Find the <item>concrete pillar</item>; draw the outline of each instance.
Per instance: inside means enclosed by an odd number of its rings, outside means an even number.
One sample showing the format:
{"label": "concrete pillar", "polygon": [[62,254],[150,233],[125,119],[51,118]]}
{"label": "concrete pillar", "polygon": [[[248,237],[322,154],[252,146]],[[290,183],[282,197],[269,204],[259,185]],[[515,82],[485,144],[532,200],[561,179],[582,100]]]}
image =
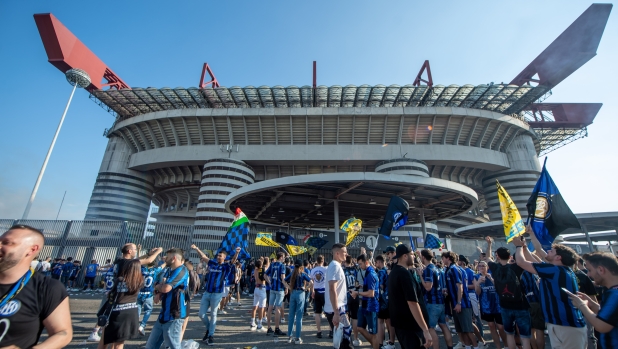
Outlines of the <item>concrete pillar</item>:
{"label": "concrete pillar", "polygon": [[420,217],[421,227],[423,238],[424,245],[426,242],[426,238],[427,234],[425,222],[424,211],[423,209],[420,209]]}
{"label": "concrete pillar", "polygon": [[239,160],[231,159],[213,159],[207,161],[204,166],[194,226],[195,233],[198,235],[208,234],[213,235],[224,235],[233,220],[233,215],[225,210],[225,199],[229,194],[237,189],[254,183],[255,179],[255,174],[252,167]]}
{"label": "concrete pillar", "polygon": [[510,169],[496,172],[488,172],[483,179],[483,193],[486,201],[488,214],[491,220],[501,220],[501,214],[496,185],[496,179],[500,182],[516,205],[522,217],[526,217],[527,213],[526,204],[540,175],[541,168],[532,137],[527,134],[523,134],[516,137],[506,151],[510,166]]}
{"label": "concrete pillar", "polygon": [[593,252],[596,250],[596,249],[591,240],[589,234],[588,230],[586,226],[580,222],[580,224],[581,228],[584,233],[589,246],[590,251]]}
{"label": "concrete pillar", "polygon": [[339,235],[340,230],[339,221],[339,212],[338,199],[333,200],[334,216],[334,225],[335,239],[335,243],[339,243],[340,242]]}
{"label": "concrete pillar", "polygon": [[130,146],[120,137],[110,137],[86,213],[85,220],[114,220],[146,222],[154,189],[154,181],[148,173],[128,169],[129,158],[133,152]]}

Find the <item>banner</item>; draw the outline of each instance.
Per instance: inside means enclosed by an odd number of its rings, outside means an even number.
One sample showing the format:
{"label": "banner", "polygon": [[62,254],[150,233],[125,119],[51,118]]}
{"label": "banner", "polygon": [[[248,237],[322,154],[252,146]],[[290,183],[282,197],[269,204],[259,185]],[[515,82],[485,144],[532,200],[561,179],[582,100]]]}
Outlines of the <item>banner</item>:
{"label": "banner", "polygon": [[345,246],[348,246],[360,232],[362,228],[362,220],[352,217],[345,221],[344,221],[340,227],[340,229],[345,231],[347,232],[347,236]]}
{"label": "banner", "polygon": [[525,232],[525,227],[517,208],[512,200],[506,191],[496,179],[496,184],[499,198],[504,230],[507,243],[509,243],[516,237],[523,235]]}
{"label": "banner", "polygon": [[272,235],[271,233],[263,232],[258,232],[256,237],[255,244],[258,246],[275,247],[279,247],[280,245],[272,239]]}
{"label": "banner", "polygon": [[287,249],[291,256],[294,256],[302,254],[308,251],[307,250],[305,247],[292,245],[286,245]]}

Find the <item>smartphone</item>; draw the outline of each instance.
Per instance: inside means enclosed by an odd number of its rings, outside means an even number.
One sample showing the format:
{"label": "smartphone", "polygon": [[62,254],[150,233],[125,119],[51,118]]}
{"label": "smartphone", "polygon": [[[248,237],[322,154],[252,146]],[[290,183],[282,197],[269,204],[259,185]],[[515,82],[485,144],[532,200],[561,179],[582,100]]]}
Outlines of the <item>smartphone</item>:
{"label": "smartphone", "polygon": [[566,289],[567,288],[562,287],[561,290],[567,294],[567,295],[577,297],[577,296]]}

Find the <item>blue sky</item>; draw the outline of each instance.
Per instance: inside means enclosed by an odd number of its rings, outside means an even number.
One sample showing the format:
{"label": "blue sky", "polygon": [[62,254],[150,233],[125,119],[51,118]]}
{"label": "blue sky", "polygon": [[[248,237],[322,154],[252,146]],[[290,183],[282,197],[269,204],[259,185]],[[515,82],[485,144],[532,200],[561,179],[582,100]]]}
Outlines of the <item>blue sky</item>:
{"label": "blue sky", "polygon": [[[209,62],[222,86],[311,85],[311,61],[318,60],[318,84],[410,84],[425,59],[430,59],[435,84],[470,84],[509,82],[591,4],[583,1],[315,1],[110,1],[101,2],[67,1],[0,1],[0,60],[3,66],[3,82],[0,86],[2,133],[0,140],[0,218],[20,218],[71,89],[61,73],[48,62],[32,14],[51,12],[132,87],[197,87],[203,62]],[[617,193],[618,105],[615,90],[618,56],[618,23],[613,12],[596,56],[556,88],[548,102],[603,102],[604,106],[589,129],[589,137],[550,153],[547,167],[574,212],[618,211]],[[112,116],[88,99],[88,92],[77,90],[30,215],[31,219],[55,219],[63,192],[68,191],[59,219],[83,219],[107,141],[101,134],[113,121]]]}

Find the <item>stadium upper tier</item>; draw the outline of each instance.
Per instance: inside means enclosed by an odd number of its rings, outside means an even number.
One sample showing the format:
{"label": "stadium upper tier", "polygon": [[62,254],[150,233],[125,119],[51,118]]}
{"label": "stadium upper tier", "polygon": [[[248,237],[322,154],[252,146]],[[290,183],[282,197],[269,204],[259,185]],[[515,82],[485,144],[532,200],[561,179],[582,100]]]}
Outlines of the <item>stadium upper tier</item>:
{"label": "stadium upper tier", "polygon": [[229,87],[207,88],[203,89],[193,88],[145,88],[97,90],[90,92],[121,120],[147,113],[165,110],[195,108],[266,108],[329,107],[427,107],[444,106],[482,109],[507,114],[516,114],[545,94],[549,89],[544,86],[494,84],[473,86],[468,84],[463,86],[453,85],[418,86],[380,85],[319,86],[315,88],[308,86],[299,87],[293,86]]}

